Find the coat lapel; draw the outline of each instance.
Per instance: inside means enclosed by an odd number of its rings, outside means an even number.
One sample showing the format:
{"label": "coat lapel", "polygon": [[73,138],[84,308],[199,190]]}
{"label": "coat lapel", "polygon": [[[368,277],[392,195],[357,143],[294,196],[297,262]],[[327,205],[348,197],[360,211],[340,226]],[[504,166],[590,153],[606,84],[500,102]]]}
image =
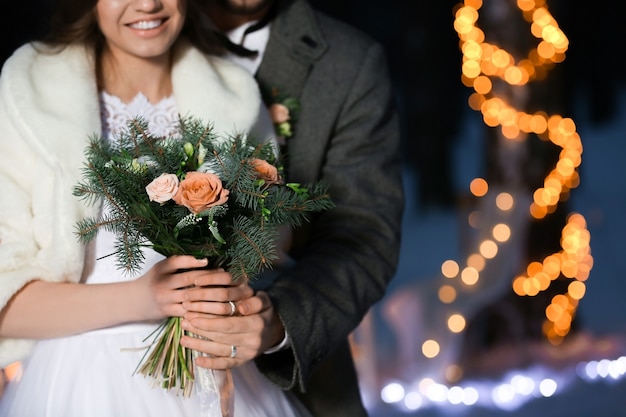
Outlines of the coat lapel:
{"label": "coat lapel", "polygon": [[[257,72],[256,77],[265,98],[266,104],[270,104],[267,93],[276,87],[281,95],[295,98],[300,101],[302,113],[307,112],[306,103],[303,103],[303,91],[308,77],[317,60],[324,55],[328,46],[318,27],[312,9],[302,0],[286,0],[278,2],[280,9],[276,18],[272,23],[270,38],[261,64]],[[305,128],[301,117],[294,126],[294,136],[287,139],[287,143],[282,152],[286,155],[285,166],[289,174],[289,178],[300,181],[304,177],[300,174],[315,172],[308,164],[313,163],[308,156],[316,153],[314,148],[315,140],[309,135],[303,133]]]}
{"label": "coat lapel", "polygon": [[280,2],[278,16],[272,23],[270,38],[264,57],[256,77],[263,89],[276,87],[280,89],[282,94],[296,97],[300,96],[310,68],[326,51],[327,45],[316,25],[312,12],[302,1],[292,1],[288,0]]}

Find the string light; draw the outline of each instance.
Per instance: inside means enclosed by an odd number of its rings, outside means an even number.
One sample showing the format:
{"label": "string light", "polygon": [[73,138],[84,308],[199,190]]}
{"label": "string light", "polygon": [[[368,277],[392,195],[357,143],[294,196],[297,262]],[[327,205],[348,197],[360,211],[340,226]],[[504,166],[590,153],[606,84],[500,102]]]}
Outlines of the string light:
{"label": "string light", "polygon": [[[573,120],[559,115],[549,115],[542,111],[531,113],[519,110],[494,93],[494,83],[497,79],[511,86],[521,86],[544,79],[551,68],[564,60],[569,41],[549,11],[545,0],[517,0],[517,5],[537,42],[524,58],[518,60],[506,50],[485,40],[485,33],[477,26],[482,0],[467,0],[460,4],[455,13],[454,28],[459,36],[462,55],[462,83],[474,90],[468,101],[469,106],[482,114],[484,123],[490,127],[499,128],[503,137],[513,141],[524,141],[530,133],[561,148],[557,163],[544,179],[543,186],[534,191],[529,213],[534,219],[542,219],[554,211],[559,202],[567,199],[570,190],[579,184],[578,168],[582,160],[582,143]],[[591,239],[583,216],[575,213],[570,215],[562,231],[560,252],[548,256],[541,262],[531,262],[524,273],[513,280],[512,288],[519,296],[533,296],[547,290],[555,279],[564,277],[572,280],[566,293],[555,296],[545,311],[546,319],[542,330],[551,343],[558,345],[569,332],[579,302],[585,294],[585,283],[593,264],[589,243]],[[484,265],[477,261],[486,262],[498,255],[498,244],[507,242],[514,230],[502,222],[493,228],[493,240],[479,241],[478,254],[469,256],[466,269],[460,266],[462,280],[469,286],[478,282]],[[477,198],[485,196],[490,186],[484,178],[476,178],[470,184],[470,192]],[[496,199],[497,208],[504,211],[511,209],[516,202],[509,193],[500,193]],[[480,227],[480,214],[474,211],[468,218],[468,223],[475,228]]]}
{"label": "string light", "polygon": [[463,54],[462,80],[465,85],[474,89],[474,93],[468,98],[470,107],[482,113],[484,123],[491,127],[500,127],[503,137],[512,140],[524,140],[527,134],[534,133],[540,138],[561,147],[562,151],[556,166],[544,180],[544,186],[536,190],[533,196],[534,202],[529,211],[534,218],[541,219],[553,211],[562,197],[579,184],[579,178],[576,168],[581,164],[582,144],[573,120],[556,115],[550,116],[543,112],[529,113],[515,109],[501,98],[493,95],[493,83],[491,78],[497,78],[512,86],[521,86],[544,78],[550,68],[564,59],[569,42],[548,10],[545,1],[518,0],[517,5],[526,20],[530,22],[531,33],[540,40],[536,47],[530,50],[527,57],[516,62],[514,57],[507,51],[485,41],[485,35],[477,25],[482,0],[467,0],[456,12],[454,27],[461,41],[461,50]]}
{"label": "string light", "polygon": [[[466,0],[456,8],[454,26],[459,37],[462,54],[461,83],[474,90],[468,100],[469,107],[481,113],[485,125],[498,129],[505,140],[521,142],[532,134],[561,148],[557,163],[544,179],[542,186],[533,192],[528,209],[530,217],[541,220],[554,211],[559,203],[567,199],[570,190],[578,186],[580,180],[577,170],[581,163],[582,143],[572,119],[539,111],[531,113],[516,108],[494,92],[494,84],[503,82],[512,87],[521,87],[545,78],[550,69],[564,60],[569,41],[549,12],[545,0],[517,0],[517,5],[537,42],[524,58],[518,60],[508,51],[486,41],[484,32],[477,26],[482,0]],[[574,213],[568,217],[561,236],[561,250],[527,266],[525,273],[511,280],[513,289],[519,296],[533,296],[547,290],[553,281],[560,277],[572,280],[565,294],[556,294],[545,310],[544,334],[553,345],[559,344],[569,332],[579,303],[585,293],[585,282],[593,265],[589,243],[591,238],[582,215]],[[508,408],[519,406],[526,397],[554,395],[560,389],[560,383],[551,378],[533,378],[519,374],[515,378],[487,392],[478,384],[447,387],[425,377],[416,383],[420,388],[403,387],[402,395],[394,396],[394,403],[403,404],[406,410],[413,410],[431,403],[463,404],[469,406],[489,400],[494,407]],[[445,279],[438,291],[438,300],[453,309],[461,291],[473,291],[480,282],[480,275],[488,262],[497,257],[500,245],[507,243],[517,231],[504,221],[491,226],[491,236],[478,242],[478,246],[462,266],[452,259],[442,263],[441,271]],[[501,192],[494,198],[495,209],[503,213],[510,211],[519,203],[511,193]],[[447,317],[447,332],[456,333],[465,331],[468,319],[456,311]],[[469,185],[470,192],[478,199],[489,195],[490,185],[484,178],[475,178]],[[430,338],[422,343],[422,354],[430,361],[440,354],[442,347],[439,341]],[[483,230],[488,220],[480,211],[474,211],[468,215],[468,223],[472,228]],[[450,364],[446,372],[447,381],[460,380],[464,371],[456,364]],[[395,384],[393,392],[401,392]]]}
{"label": "string light", "polygon": [[[568,198],[569,191],[579,185],[580,178],[577,170],[581,163],[582,143],[572,119],[539,111],[532,113],[519,110],[494,93],[494,82],[503,82],[511,86],[524,86],[531,82],[543,80],[552,67],[564,60],[569,41],[549,12],[545,0],[517,0],[516,5],[530,26],[530,32],[538,41],[523,59],[516,60],[508,51],[486,41],[484,32],[477,26],[482,0],[466,0],[456,8],[454,27],[460,39],[460,48],[463,54],[461,82],[474,90],[468,100],[469,108],[481,112],[485,125],[498,129],[506,140],[521,142],[532,134],[561,148],[558,161],[544,179],[542,186],[533,192],[528,209],[530,217],[540,220],[555,210],[558,204]],[[383,389],[383,393],[390,391],[396,395],[382,395],[382,401],[408,412],[430,406],[458,407],[479,405],[503,409],[514,409],[535,398],[554,396],[575,378],[570,369],[555,370],[542,367],[512,372],[502,381],[464,381],[463,385],[443,385],[427,376],[405,385],[396,381]],[[585,282],[593,265],[590,247],[590,236],[583,216],[574,212],[568,218],[561,234],[561,251],[527,265],[526,272],[512,280],[513,291],[520,296],[533,296],[547,290],[559,276],[571,280],[566,293],[555,295],[545,310],[544,334],[553,345],[559,344],[569,332],[579,303],[586,291]],[[445,280],[439,288],[438,300],[453,309],[461,291],[471,291],[479,281],[486,263],[497,256],[499,245],[506,243],[516,231],[508,224],[501,222],[491,226],[492,238],[478,242],[475,252],[468,256],[465,267],[450,259],[442,263],[441,271]],[[587,381],[624,378],[626,374],[626,356],[613,361],[608,359],[579,363],[576,367],[577,376]],[[470,182],[469,190],[477,199],[487,196],[491,186],[484,178],[476,178]],[[465,316],[455,312],[447,317],[448,332],[463,332],[467,325]],[[513,195],[505,192],[497,195],[494,204],[502,213],[511,210],[517,203]],[[427,359],[435,359],[441,350],[441,343],[431,338],[422,343],[422,352]],[[450,364],[444,372],[450,384],[461,380],[464,371],[458,364]],[[468,223],[474,230],[484,227],[486,217],[477,210],[468,215]],[[454,286],[460,280],[464,285]]]}

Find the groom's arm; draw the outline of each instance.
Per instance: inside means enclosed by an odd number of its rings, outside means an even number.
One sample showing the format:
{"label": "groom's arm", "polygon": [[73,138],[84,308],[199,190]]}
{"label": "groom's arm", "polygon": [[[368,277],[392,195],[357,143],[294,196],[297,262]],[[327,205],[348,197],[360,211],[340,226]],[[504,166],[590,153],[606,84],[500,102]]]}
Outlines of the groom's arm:
{"label": "groom's arm", "polygon": [[294,268],[280,275],[267,290],[271,300],[291,339],[291,349],[270,355],[262,355],[255,360],[260,369],[271,380],[286,389],[298,385],[304,390],[306,382],[316,367],[338,347],[359,324],[371,306],[383,297],[387,285],[395,273],[399,253],[401,222],[404,203],[401,175],[400,135],[384,53],[380,45],[373,44],[355,65],[358,69],[346,96],[335,128],[326,150],[320,179],[330,186],[330,193],[336,207],[318,216],[309,226],[310,239],[302,252],[294,254],[299,262]]}

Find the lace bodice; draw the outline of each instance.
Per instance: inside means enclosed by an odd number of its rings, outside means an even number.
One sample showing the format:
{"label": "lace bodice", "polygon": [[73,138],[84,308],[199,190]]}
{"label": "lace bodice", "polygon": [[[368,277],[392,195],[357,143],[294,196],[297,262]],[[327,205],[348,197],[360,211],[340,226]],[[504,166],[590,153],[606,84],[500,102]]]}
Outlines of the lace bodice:
{"label": "lace bodice", "polygon": [[[126,128],[127,121],[141,115],[148,123],[148,129],[153,135],[166,136],[176,133],[176,123],[178,119],[178,113],[173,96],[166,98],[155,104],[151,103],[141,92],[130,103],[125,103],[117,97],[101,91],[100,98],[101,118],[103,129],[102,133],[104,138],[112,140]],[[108,256],[114,252],[116,236],[111,232],[106,230],[100,230],[95,241],[95,255],[97,260],[91,273],[85,281],[89,283],[97,283],[122,281],[133,277],[120,272],[117,266],[115,256]],[[144,249],[145,260],[143,267],[133,276],[138,276],[163,257],[151,249]],[[105,205],[102,210],[108,210]]]}
{"label": "lace bodice", "polygon": [[100,100],[101,118],[103,131],[102,133],[105,138],[110,138],[117,135],[121,132],[126,129],[127,121],[138,116],[142,116],[148,123],[150,132],[154,135],[161,136],[168,136],[176,133],[175,123],[178,121],[178,114],[175,101],[173,96],[165,98],[155,104],[151,103],[142,93],[137,94],[130,103],[125,103],[117,97],[102,91],[100,94]]}

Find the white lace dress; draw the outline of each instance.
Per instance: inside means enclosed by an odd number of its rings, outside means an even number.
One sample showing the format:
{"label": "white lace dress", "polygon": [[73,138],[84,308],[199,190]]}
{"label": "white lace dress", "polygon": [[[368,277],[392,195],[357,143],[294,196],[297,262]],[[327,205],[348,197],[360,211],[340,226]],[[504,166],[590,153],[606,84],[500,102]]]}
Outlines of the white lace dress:
{"label": "white lace dress", "polygon": [[[0,402],[0,417],[162,417],[195,416],[202,417],[198,395],[194,393],[189,399],[153,386],[151,380],[133,374],[144,352],[132,349],[146,345],[144,340],[158,324],[124,324],[74,336],[40,341],[24,365],[24,373],[20,380],[9,385]],[[289,395],[268,382],[258,371],[253,363],[249,363],[233,370],[235,389],[235,417],[302,417],[308,415],[299,404],[292,402]],[[126,126],[126,120],[137,115],[144,115],[153,134],[164,135],[172,132],[178,116],[173,98],[166,98],[154,106],[142,95],[138,95],[131,103],[125,104],[116,97],[103,93],[101,99],[103,134],[108,137]],[[94,270],[85,281],[89,284],[116,282],[132,279],[116,269],[114,256],[102,257],[113,252],[114,236],[101,230],[96,241],[96,260]],[[146,253],[145,271],[163,257],[151,250]]]}

